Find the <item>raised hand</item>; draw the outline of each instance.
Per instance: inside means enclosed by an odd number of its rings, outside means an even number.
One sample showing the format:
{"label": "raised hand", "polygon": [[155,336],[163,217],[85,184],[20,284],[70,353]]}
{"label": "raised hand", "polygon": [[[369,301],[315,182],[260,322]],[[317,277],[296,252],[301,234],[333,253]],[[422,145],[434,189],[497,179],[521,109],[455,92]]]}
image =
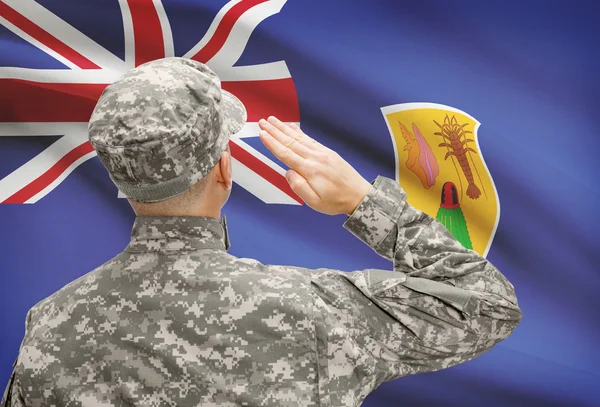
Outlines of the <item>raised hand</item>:
{"label": "raised hand", "polygon": [[343,214],[351,215],[373,186],[336,152],[324,146],[308,136],[294,124],[288,125],[272,116],[266,120],[262,119],[258,122],[261,129],[260,139],[271,152],[291,169],[286,172],[286,178],[293,191],[299,196],[313,209],[319,212],[330,215]]}

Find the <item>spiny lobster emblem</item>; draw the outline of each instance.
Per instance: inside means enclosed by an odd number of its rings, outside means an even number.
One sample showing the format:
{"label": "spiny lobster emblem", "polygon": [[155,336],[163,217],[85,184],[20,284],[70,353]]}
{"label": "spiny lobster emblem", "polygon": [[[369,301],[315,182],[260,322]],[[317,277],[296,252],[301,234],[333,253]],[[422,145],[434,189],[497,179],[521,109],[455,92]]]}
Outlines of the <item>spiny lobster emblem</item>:
{"label": "spiny lobster emblem", "polygon": [[[446,147],[448,151],[443,159],[446,160],[450,157],[455,157],[459,164],[467,180],[468,184],[466,195],[472,199],[477,199],[481,195],[481,191],[475,183],[469,160],[473,161],[471,153],[477,154],[477,151],[467,145],[467,143],[474,142],[474,140],[466,137],[467,134],[472,132],[464,129],[469,123],[463,124],[459,124],[454,115],[450,119],[447,114],[441,126],[437,121],[433,120],[435,124],[442,130],[433,134],[443,137],[445,142],[438,145],[441,147]],[[457,171],[456,164],[452,161]],[[474,167],[476,172],[478,170]]]}

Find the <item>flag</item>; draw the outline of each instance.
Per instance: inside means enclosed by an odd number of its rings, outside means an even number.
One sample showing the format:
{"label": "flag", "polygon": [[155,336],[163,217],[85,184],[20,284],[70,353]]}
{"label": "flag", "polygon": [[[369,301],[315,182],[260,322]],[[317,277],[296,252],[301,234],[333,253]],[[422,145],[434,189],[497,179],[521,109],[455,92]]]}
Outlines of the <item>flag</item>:
{"label": "flag", "polygon": [[374,268],[391,270],[393,266],[342,228],[345,216],[326,216],[313,211],[290,189],[284,177],[286,168],[259,142],[257,120],[272,115],[300,126],[305,132],[342,155],[370,182],[380,174],[397,180],[407,192],[408,202],[438,219],[466,246],[487,257],[514,284],[524,320],[510,337],[479,358],[444,371],[411,376],[383,384],[364,401],[364,406],[595,406],[600,399],[597,342],[600,335],[597,233],[600,228],[597,212],[600,139],[598,135],[596,99],[600,91],[597,8],[593,1],[401,1],[235,0],[1,0],[0,5],[0,311],[0,388],[7,382],[22,339],[25,313],[37,302],[116,255],[127,245],[134,213],[112,183],[87,140],[87,121],[103,88],[135,65],[166,56],[181,56],[205,62],[221,76],[222,86],[240,98],[248,109],[248,125],[230,141],[235,186],[225,208],[231,239],[231,255],[256,258],[263,263],[332,268],[347,271]]}

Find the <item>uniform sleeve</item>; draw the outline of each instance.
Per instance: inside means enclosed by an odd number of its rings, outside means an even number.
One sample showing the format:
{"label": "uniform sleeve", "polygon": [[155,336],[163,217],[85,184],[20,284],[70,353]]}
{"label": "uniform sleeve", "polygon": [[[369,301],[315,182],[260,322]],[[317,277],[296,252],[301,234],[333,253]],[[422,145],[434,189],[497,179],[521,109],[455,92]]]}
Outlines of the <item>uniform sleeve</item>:
{"label": "uniform sleeve", "polygon": [[394,271],[372,269],[350,272],[321,269],[310,271],[320,368],[322,379],[321,386],[340,402],[357,402],[382,382],[411,374],[439,370],[467,361],[483,353],[511,334],[521,320],[521,314],[512,284],[488,261],[477,253],[462,246],[441,223],[407,203],[405,193],[396,181],[379,176],[373,184],[373,188],[343,226],[382,256],[394,262]]}
{"label": "uniform sleeve", "polygon": [[0,402],[0,407],[27,407],[17,385],[14,380],[14,373],[12,373],[9,382],[6,388],[2,399]]}
{"label": "uniform sleeve", "polygon": [[[13,372],[12,372],[2,397],[0,401],[0,407],[26,407],[26,405],[22,393],[21,388],[16,377],[16,366],[18,361],[18,357],[13,364]],[[20,348],[22,348],[24,343],[30,321],[30,317],[31,313],[29,311],[26,317],[25,330],[25,335],[22,341]]]}

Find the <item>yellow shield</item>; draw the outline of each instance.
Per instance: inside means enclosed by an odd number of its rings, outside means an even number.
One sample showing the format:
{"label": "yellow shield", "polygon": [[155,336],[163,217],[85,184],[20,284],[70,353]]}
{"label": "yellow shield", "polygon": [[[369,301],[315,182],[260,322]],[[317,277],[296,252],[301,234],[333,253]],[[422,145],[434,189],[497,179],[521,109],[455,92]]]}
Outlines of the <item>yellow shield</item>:
{"label": "yellow shield", "polygon": [[496,189],[478,143],[477,132],[480,123],[470,115],[457,109],[444,105],[429,103],[409,103],[383,107],[382,112],[386,120],[394,146],[396,162],[396,178],[406,192],[410,204],[442,222],[463,245],[484,256],[488,254],[499,220],[500,206]]}

